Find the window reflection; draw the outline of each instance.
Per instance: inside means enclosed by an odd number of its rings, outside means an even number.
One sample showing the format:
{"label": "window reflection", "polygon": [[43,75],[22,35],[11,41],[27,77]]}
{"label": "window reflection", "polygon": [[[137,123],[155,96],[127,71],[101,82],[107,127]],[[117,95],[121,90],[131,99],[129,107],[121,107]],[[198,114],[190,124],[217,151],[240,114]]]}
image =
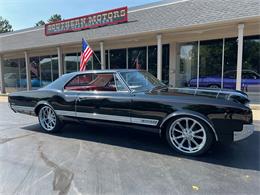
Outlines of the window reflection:
{"label": "window reflection", "polygon": [[167,45],[163,45],[162,63],[162,81],[166,84],[170,83],[169,82],[169,67],[170,51],[169,44],[165,44]]}
{"label": "window reflection", "polygon": [[223,39],[219,40],[218,40],[202,41],[200,43],[200,58],[199,63],[200,61],[199,68],[199,83],[198,81],[199,87],[221,88],[221,82],[222,62]]}
{"label": "window reflection", "polygon": [[126,49],[114,49],[109,51],[110,59],[110,69],[126,69]]}
{"label": "window reflection", "polygon": [[146,53],[146,47],[139,47],[137,48],[129,48],[128,51],[128,68],[131,69],[139,69],[146,70],[146,64],[147,60]]}
{"label": "window reflection", "polygon": [[198,43],[196,42],[191,42],[193,43],[188,43],[181,45],[180,46],[180,59],[178,68],[179,70],[177,75],[176,84],[177,87],[183,87],[188,85],[192,87],[197,87],[197,65]]}
{"label": "window reflection", "polygon": [[[243,59],[242,70],[243,68],[242,75],[242,89],[246,92],[260,92],[260,42],[260,36],[252,36],[248,37],[245,37],[243,47]],[[260,98],[258,97],[260,96],[256,97],[254,98]]]}
{"label": "window reflection", "polygon": [[64,72],[66,73],[75,72],[79,70],[79,65],[80,57],[78,53],[73,53],[69,54],[66,54],[65,56],[64,63],[65,61],[64,70],[65,70]]}
{"label": "window reflection", "polygon": [[148,68],[149,74],[150,72],[153,76],[157,77],[157,46],[155,45],[153,46],[149,46],[148,49]]}

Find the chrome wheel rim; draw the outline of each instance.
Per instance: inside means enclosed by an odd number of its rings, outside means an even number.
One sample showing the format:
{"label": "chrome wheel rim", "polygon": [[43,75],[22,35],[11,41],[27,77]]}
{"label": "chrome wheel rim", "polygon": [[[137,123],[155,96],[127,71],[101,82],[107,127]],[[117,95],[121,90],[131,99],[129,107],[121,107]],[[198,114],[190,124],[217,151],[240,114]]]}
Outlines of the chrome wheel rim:
{"label": "chrome wheel rim", "polygon": [[39,118],[41,126],[47,131],[51,131],[55,128],[56,124],[56,116],[54,112],[50,107],[46,106],[45,106],[43,107],[42,107],[39,113]]}
{"label": "chrome wheel rim", "polygon": [[174,121],[171,126],[170,128],[169,135],[171,143],[180,151],[186,153],[195,153],[199,151],[205,146],[206,140],[206,132],[204,127],[196,120],[192,118],[186,117],[184,118],[180,118]]}

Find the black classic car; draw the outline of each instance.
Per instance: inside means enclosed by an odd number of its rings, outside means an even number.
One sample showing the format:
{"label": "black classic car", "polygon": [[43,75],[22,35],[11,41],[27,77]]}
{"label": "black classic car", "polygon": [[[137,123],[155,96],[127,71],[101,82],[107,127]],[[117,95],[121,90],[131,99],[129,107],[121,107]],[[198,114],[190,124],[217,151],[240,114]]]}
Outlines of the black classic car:
{"label": "black classic car", "polygon": [[95,71],[78,72],[66,74],[47,86],[37,90],[25,92],[16,92],[9,95],[9,102],[11,109],[15,112],[38,116],[40,125],[45,132],[55,132],[60,131],[64,122],[79,122],[100,123],[108,125],[118,125],[156,133],[165,136],[170,146],[176,151],[182,154],[195,156],[204,153],[212,146],[213,142],[231,143],[245,138],[252,134],[254,130],[252,112],[248,105],[249,101],[246,94],[238,91],[209,89],[178,88],[174,89],[169,88],[149,73],[145,71],[135,70],[101,70]]}

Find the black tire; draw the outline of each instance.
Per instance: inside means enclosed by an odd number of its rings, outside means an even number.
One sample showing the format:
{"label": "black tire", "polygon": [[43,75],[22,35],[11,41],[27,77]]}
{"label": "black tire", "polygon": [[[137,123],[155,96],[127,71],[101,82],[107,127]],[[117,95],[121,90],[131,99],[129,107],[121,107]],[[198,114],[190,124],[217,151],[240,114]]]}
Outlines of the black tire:
{"label": "black tire", "polygon": [[[58,117],[55,112],[50,106],[46,105],[44,105],[39,109],[38,116],[39,123],[43,131],[49,133],[54,133],[58,132],[62,129],[63,125],[63,123]],[[48,113],[50,114],[47,114]]]}
{"label": "black tire", "polygon": [[[202,120],[195,117],[187,116],[181,116],[175,118],[170,121],[166,127],[166,131],[165,135],[168,143],[171,147],[173,150],[182,155],[191,156],[196,156],[201,155],[207,152],[210,148],[214,140],[213,133],[209,126],[203,121]],[[185,120],[188,120],[188,128],[186,128],[185,124],[187,124]],[[196,123],[195,124],[192,130],[190,130],[193,124],[194,121]],[[193,147],[193,148],[192,151],[189,149]],[[196,144],[195,146],[195,142],[199,145],[197,146]],[[178,124],[179,122],[181,126]],[[184,129],[186,130],[181,130]],[[202,129],[201,131],[199,130]],[[182,141],[185,140],[184,142]]]}
{"label": "black tire", "polygon": [[208,86],[209,88],[218,89],[220,88],[220,86],[216,84],[212,84]]}

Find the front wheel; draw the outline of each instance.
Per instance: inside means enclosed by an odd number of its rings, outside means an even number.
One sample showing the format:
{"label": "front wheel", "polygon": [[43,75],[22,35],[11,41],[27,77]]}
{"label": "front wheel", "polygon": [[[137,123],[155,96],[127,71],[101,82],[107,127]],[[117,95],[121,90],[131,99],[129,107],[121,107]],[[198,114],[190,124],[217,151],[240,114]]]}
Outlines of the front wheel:
{"label": "front wheel", "polygon": [[194,117],[190,117],[182,116],[184,117],[180,117],[176,118],[169,123],[167,127],[166,136],[168,142],[171,147],[176,151],[181,154],[182,154],[190,156],[195,156],[200,155],[206,152],[210,147],[213,141],[213,137],[212,133],[209,128],[205,123],[205,122],[201,120]]}
{"label": "front wheel", "polygon": [[62,129],[62,123],[57,116],[53,109],[49,106],[44,106],[42,107],[41,107],[38,115],[39,123],[43,130],[46,132],[52,133],[57,132]]}

